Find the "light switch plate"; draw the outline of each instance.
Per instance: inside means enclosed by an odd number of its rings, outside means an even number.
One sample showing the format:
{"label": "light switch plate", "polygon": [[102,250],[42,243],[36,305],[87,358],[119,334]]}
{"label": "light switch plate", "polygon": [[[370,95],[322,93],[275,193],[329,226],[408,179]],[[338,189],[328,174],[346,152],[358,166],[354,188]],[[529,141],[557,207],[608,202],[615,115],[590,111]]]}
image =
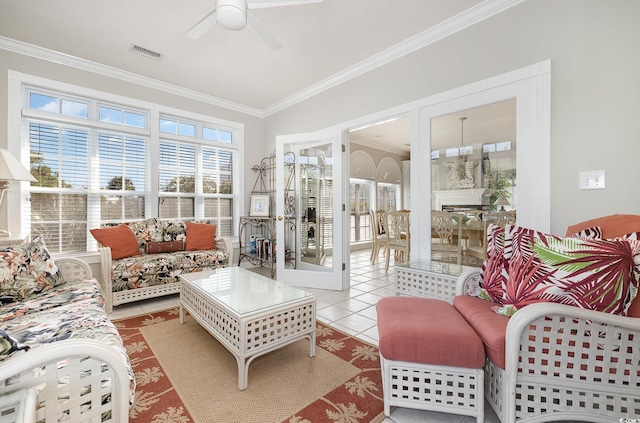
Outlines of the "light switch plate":
{"label": "light switch plate", "polygon": [[605,170],[595,170],[593,171],[583,171],[579,172],[579,187],[581,190],[586,189],[605,189]]}

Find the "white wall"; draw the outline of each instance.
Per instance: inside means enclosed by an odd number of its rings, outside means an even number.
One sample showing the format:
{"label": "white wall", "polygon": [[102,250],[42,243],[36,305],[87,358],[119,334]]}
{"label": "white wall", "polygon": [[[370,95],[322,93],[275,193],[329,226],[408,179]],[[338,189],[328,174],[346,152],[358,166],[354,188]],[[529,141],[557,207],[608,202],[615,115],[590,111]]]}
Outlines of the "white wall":
{"label": "white wall", "polygon": [[[640,55],[636,53],[640,30],[637,19],[640,14],[640,2],[633,0],[602,1],[598,0],[529,0],[476,25],[269,117],[265,121],[265,141],[275,146],[275,135],[305,132],[331,126],[427,97],[460,86],[550,59],[552,68],[551,80],[551,231],[562,234],[569,224],[599,216],[616,213],[640,213],[640,197],[632,187],[640,175],[637,159],[640,155],[640,129],[637,124],[640,107]],[[578,171],[606,169],[606,190],[578,191]]]}

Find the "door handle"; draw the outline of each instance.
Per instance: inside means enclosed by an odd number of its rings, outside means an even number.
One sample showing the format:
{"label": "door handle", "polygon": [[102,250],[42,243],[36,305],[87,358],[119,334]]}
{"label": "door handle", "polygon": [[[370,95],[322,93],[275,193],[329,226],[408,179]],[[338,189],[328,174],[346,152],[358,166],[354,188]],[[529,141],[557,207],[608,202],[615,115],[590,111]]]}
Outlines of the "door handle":
{"label": "door handle", "polygon": [[283,216],[279,216],[276,218],[280,221],[284,220],[283,219]]}

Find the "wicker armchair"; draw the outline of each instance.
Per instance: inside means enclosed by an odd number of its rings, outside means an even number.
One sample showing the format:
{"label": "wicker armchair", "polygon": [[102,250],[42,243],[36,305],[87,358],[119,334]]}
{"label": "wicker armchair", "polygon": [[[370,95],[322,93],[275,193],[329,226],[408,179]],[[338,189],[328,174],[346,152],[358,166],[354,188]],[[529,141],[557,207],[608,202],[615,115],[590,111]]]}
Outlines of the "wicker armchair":
{"label": "wicker armchair", "polygon": [[[505,343],[505,368],[503,369],[488,359],[485,368],[485,398],[503,423],[511,422],[577,420],[611,422],[624,418],[639,418],[640,409],[640,318],[625,317],[553,303],[539,303],[527,306],[510,318],[507,327]],[[480,280],[480,272],[474,270],[462,275],[458,281],[457,295],[465,295],[476,290]]]}

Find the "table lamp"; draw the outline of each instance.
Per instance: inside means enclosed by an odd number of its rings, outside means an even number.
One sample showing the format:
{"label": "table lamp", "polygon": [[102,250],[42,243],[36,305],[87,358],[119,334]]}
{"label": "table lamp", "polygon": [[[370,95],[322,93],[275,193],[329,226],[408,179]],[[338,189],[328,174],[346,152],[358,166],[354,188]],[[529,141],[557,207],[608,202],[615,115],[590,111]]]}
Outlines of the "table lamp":
{"label": "table lamp", "polygon": [[[18,181],[25,181],[38,182],[23,165],[8,151],[4,149],[0,149],[0,206],[1,206],[4,198],[5,192],[9,187],[10,185],[9,181],[13,180]],[[8,231],[0,229],[0,237],[8,237],[11,235]]]}
{"label": "table lamp", "polygon": [[511,204],[510,203],[507,199],[507,198],[501,195],[498,198],[494,203],[494,205],[500,205],[501,207],[500,211],[505,211],[505,210],[504,206],[507,205],[507,206]]}

